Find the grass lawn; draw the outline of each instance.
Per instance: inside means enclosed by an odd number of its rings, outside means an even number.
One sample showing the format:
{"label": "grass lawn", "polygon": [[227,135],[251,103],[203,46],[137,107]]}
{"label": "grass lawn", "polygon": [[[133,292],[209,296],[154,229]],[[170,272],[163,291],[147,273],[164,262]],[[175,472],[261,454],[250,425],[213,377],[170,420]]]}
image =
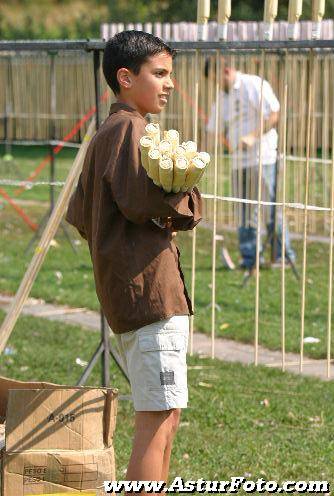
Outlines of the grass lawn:
{"label": "grass lawn", "polygon": [[[5,151],[4,145],[0,145],[0,172],[1,178],[12,179],[16,181],[28,180],[29,175],[41,164],[43,160],[51,154],[48,146],[33,146],[29,147],[23,146],[12,146],[12,152],[13,160],[8,162],[4,161],[3,158]],[[56,172],[55,181],[63,181],[67,176],[69,169],[78,149],[72,148],[63,148],[56,156],[56,165],[55,163]],[[49,186],[41,186],[27,189],[17,196],[14,192],[19,188],[16,186],[6,186],[6,190],[13,198],[29,200],[49,201]],[[39,181],[49,181],[50,177],[50,172],[49,161],[34,180]],[[60,190],[60,188],[55,188],[56,195]]]}
{"label": "grass lawn", "polygon": [[[282,373],[273,369],[224,363],[191,356],[188,360],[189,369],[190,401],[189,409],[184,411],[173,454],[170,478],[181,476],[187,479],[222,479],[246,475],[250,479],[262,478],[269,480],[324,480],[333,481],[334,460],[333,456],[334,442],[334,411],[333,407],[334,383]],[[9,377],[25,380],[43,380],[72,385],[77,381],[82,371],[81,367],[75,364],[75,358],[89,359],[99,340],[99,333],[38,318],[21,316],[8,344],[15,350],[14,355],[0,356],[0,373]],[[133,430],[133,412],[131,402],[120,401],[115,442],[118,478],[122,479],[130,453]],[[129,387],[116,366],[112,364],[111,376],[113,386],[118,388],[122,394],[129,394]],[[100,371],[98,366],[89,380],[89,385],[100,386]],[[1,321],[5,315],[0,311]]]}
{"label": "grass lawn", "polygon": [[[49,301],[98,310],[99,306],[96,298],[92,274],[91,263],[86,243],[75,232],[71,231],[77,240],[77,255],[72,250],[60,229],[57,238],[59,246],[51,248],[32,290],[32,295]],[[255,278],[251,279],[245,289],[241,288],[243,273],[239,271],[226,271],[223,267],[220,258],[220,245],[218,241],[217,248],[216,295],[218,307],[216,314],[216,335],[245,342],[252,343],[254,338],[255,302]],[[313,344],[305,344],[305,354],[311,357],[322,358],[326,356],[328,288],[328,269],[329,245],[314,242],[308,244],[305,328],[305,336],[317,337],[321,342]],[[10,207],[6,206],[0,210],[0,266],[0,292],[15,293],[32,255],[25,255],[24,250],[33,234],[29,229]],[[260,314],[259,343],[271,349],[279,349],[281,340],[281,275],[279,270],[262,270],[260,278]],[[211,333],[211,252],[212,236],[211,231],[199,227],[198,234],[195,309],[195,330]],[[286,350],[299,352],[300,342],[301,285],[294,277],[291,270],[286,270]],[[27,177],[32,169],[47,152],[46,148],[30,148],[28,156],[26,148],[15,147],[15,160],[20,167],[23,177]],[[180,233],[177,238],[182,254],[181,261],[190,290],[191,254],[191,233]],[[57,179],[64,179],[76,150],[63,150],[57,159]],[[35,187],[21,194],[19,198],[48,201],[48,187]],[[36,223],[41,219],[49,204],[44,205],[21,206]],[[226,242],[234,261],[238,260],[236,233],[224,233]],[[302,247],[301,242],[294,241],[293,245],[297,253],[298,269],[301,273]],[[14,189],[4,188],[13,195]],[[1,167],[9,166],[2,163]],[[11,176],[16,177],[12,170]]]}

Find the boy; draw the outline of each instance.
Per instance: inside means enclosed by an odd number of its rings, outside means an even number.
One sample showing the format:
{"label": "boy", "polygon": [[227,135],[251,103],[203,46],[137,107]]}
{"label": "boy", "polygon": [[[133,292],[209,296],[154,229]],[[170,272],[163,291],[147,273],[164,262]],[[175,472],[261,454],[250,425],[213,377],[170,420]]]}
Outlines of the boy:
{"label": "boy", "polygon": [[103,61],[104,75],[117,100],[111,107],[109,116],[92,139],[78,184],[69,206],[67,220],[74,225],[88,242],[92,259],[97,293],[107,319],[117,338],[120,351],[130,381],[135,411],[135,433],[132,453],[127,472],[127,480],[167,480],[172,443],[180,419],[180,409],[187,406],[186,349],[188,337],[189,315],[192,311],[179,262],[179,252],[172,240],[172,231],[192,229],[200,220],[201,201],[199,192],[196,187],[189,193],[167,194],[153,183],[142,166],[140,159],[139,140],[145,133],[145,114],[162,112],[173,86],[171,79],[173,52],[162,40],[144,32],[126,31],[114,36],[106,45]]}

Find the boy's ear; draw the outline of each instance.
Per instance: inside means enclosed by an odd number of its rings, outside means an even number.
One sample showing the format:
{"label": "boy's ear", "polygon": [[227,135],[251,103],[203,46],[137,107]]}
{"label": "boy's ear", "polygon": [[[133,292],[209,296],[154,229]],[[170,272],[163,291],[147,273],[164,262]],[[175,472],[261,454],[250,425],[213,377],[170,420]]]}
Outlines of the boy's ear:
{"label": "boy's ear", "polygon": [[117,79],[120,86],[126,89],[129,89],[132,85],[132,80],[130,71],[126,68],[120,68],[117,72]]}

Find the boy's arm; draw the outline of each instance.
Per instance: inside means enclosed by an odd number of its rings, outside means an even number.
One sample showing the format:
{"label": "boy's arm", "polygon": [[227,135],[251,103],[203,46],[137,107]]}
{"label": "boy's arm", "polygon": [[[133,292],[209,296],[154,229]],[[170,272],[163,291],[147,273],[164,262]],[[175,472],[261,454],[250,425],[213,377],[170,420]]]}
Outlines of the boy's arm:
{"label": "boy's arm", "polygon": [[130,221],[138,224],[147,222],[153,218],[163,218],[172,217],[173,227],[178,230],[192,229],[201,219],[201,201],[199,192],[196,187],[189,193],[180,192],[176,194],[164,192],[161,188],[156,186],[148,176],[142,164],[139,146],[139,141],[143,133],[143,122],[126,121],[117,130],[117,138],[122,144],[116,154],[111,157],[104,177],[109,183],[113,198],[123,215]]}
{"label": "boy's arm", "polygon": [[83,204],[84,196],[82,184],[82,175],[81,173],[75,190],[71,197],[67,211],[66,216],[66,221],[75,226],[78,231],[83,238],[87,240],[87,236],[85,230],[83,216]]}

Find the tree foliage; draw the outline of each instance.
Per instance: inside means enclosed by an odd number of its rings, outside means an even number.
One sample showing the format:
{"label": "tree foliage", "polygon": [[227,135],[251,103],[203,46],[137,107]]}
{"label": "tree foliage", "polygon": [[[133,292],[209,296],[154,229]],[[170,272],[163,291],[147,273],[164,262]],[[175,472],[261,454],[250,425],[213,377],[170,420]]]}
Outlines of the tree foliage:
{"label": "tree foliage", "polygon": [[[0,38],[4,39],[65,38],[98,38],[100,33],[100,24],[104,22],[163,22],[196,21],[197,0],[11,0],[11,2],[0,2]],[[232,20],[261,20],[263,16],[263,10],[264,0],[232,0]],[[279,0],[279,6],[278,19],[287,19],[288,0]],[[311,19],[311,0],[304,0],[303,13],[302,19]],[[325,17],[334,18],[334,1],[327,0]],[[218,0],[211,0],[211,19],[216,19]]]}

